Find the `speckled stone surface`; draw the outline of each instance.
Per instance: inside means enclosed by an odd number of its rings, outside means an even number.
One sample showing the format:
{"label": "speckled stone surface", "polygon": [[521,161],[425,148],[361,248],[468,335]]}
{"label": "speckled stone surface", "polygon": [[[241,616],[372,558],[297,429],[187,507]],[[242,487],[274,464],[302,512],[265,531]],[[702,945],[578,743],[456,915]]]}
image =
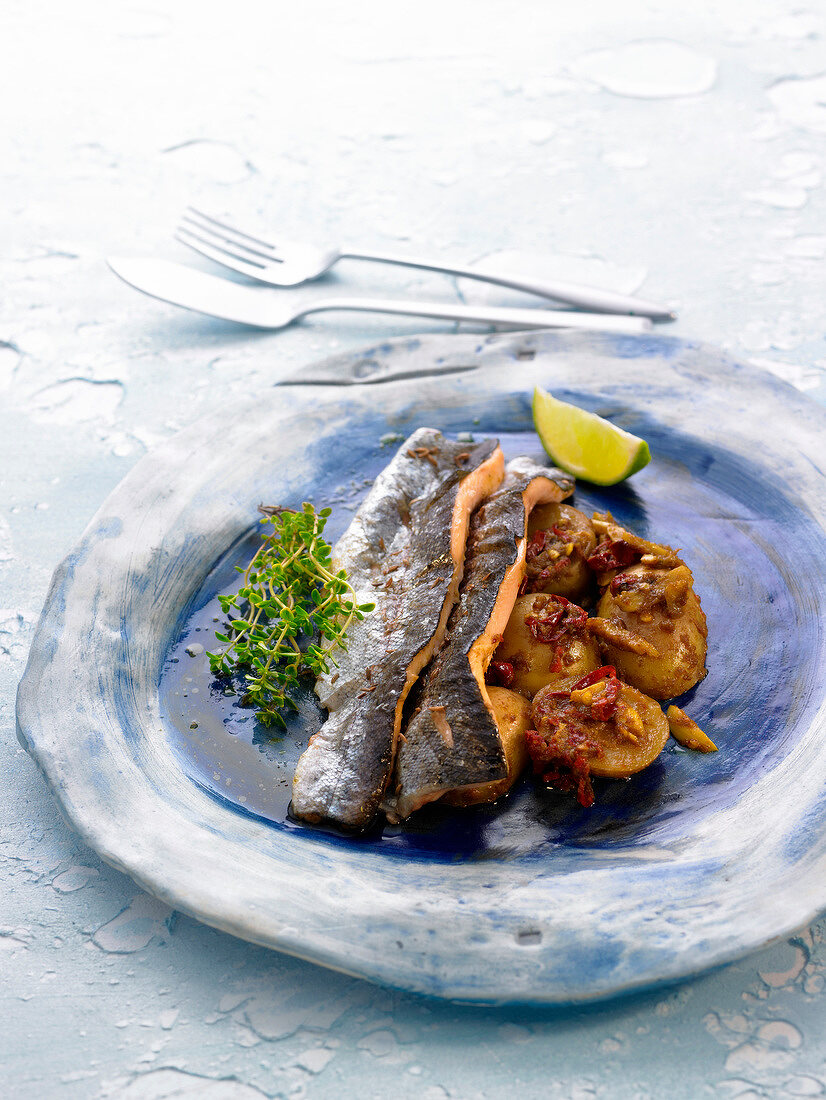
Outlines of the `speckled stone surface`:
{"label": "speckled stone surface", "polygon": [[[822,181],[826,21],[819,4],[702,2],[688,12],[663,1],[577,5],[478,3],[301,7],[242,3],[217,13],[195,4],[115,6],[83,0],[66,8],[13,1],[3,10],[3,132],[0,333],[0,764],[0,935],[3,1018],[0,1071],[10,1096],[153,1100],[182,1095],[232,1100],[260,1097],[498,1097],[519,1091],[536,1097],[801,1097],[826,1093],[826,924],[821,921],[782,944],[702,979],[662,992],[576,1013],[467,1009],[390,993],[248,945],[175,914],[99,861],[62,822],[43,781],[14,738],[13,698],[49,578],[105,496],[147,448],[232,396],[245,396],[319,356],[394,335],[445,328],[378,318],[325,318],[279,335],[254,334],[159,306],[114,281],[101,259],[109,252],[149,252],[186,259],[169,240],[174,221],[186,200],[292,236],[473,258],[504,251],[524,267],[670,300],[680,312],[676,335],[703,339],[775,371],[821,402],[826,398],[822,275],[826,238]],[[484,293],[442,278],[343,263],[327,288],[456,296]]]}

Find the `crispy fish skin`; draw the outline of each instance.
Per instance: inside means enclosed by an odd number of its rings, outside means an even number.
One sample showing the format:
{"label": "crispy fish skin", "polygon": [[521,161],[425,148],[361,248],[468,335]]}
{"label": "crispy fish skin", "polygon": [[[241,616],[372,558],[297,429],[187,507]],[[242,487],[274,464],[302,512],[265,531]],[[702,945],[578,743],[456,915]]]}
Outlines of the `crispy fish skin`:
{"label": "crispy fish skin", "polygon": [[375,601],[376,609],[348,629],[347,650],[335,650],[338,667],[318,680],[315,692],[330,715],[298,761],[293,783],[292,815],[302,820],[357,830],[367,828],[375,817],[391,776],[404,701],[412,685],[444,637],[448,616],[456,600],[463,569],[468,526],[474,507],[498,487],[504,475],[504,459],[496,439],[463,445],[447,440],[436,430],[423,428],[412,434],[379,477],[334,551],[334,567],[345,568],[360,602]]}
{"label": "crispy fish skin", "polygon": [[510,462],[504,485],[478,508],[471,520],[464,574],[459,600],[449,619],[447,637],[417,688],[416,709],[399,744],[396,766],[396,798],[387,807],[389,815],[402,820],[425,804],[448,794],[504,779],[509,771],[493,706],[484,680],[487,668],[506,625],[526,571],[527,518],[536,504],[561,501],[573,492],[574,479],[559,470],[539,466],[521,457]]}

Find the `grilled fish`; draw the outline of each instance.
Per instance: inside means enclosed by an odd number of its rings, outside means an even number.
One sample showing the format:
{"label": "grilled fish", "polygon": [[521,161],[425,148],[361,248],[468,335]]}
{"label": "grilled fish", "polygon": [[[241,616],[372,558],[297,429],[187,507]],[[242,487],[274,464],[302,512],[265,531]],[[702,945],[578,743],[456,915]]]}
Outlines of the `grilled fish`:
{"label": "grilled fish", "polygon": [[293,783],[292,816],[313,823],[327,822],[348,829],[365,829],[375,817],[391,776],[405,697],[444,638],[448,617],[456,601],[462,576],[469,520],[475,507],[502,483],[505,461],[496,439],[467,445],[448,441],[437,430],[421,428],[408,439],[377,480],[334,550],[334,567],[344,568],[360,602],[375,601],[376,609],[348,629],[347,649],[333,652],[339,666],[317,680],[316,693],[330,715],[298,761]]}
{"label": "grilled fish", "polygon": [[402,819],[423,805],[451,792],[503,780],[508,774],[505,752],[485,680],[486,670],[507,623],[526,570],[527,519],[534,505],[563,500],[573,492],[574,479],[558,470],[539,466],[521,457],[510,462],[504,485],[478,508],[471,519],[464,575],[458,602],[448,621],[447,638],[417,688],[416,709],[400,742],[396,767],[396,798],[388,804],[388,815]]}

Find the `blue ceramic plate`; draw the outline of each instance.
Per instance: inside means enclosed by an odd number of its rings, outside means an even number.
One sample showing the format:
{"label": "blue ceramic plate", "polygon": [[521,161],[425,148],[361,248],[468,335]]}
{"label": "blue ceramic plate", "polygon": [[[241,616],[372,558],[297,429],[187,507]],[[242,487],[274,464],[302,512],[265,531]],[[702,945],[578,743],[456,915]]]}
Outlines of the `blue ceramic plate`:
{"label": "blue ceramic plate", "polygon": [[[489,337],[429,337],[342,357],[191,428],[141,461],[101,508],[79,545],[56,572],[19,694],[20,739],[41,766],[71,823],[103,857],[180,910],[244,938],[395,987],[473,1002],[577,1003],[697,973],[790,932],[826,908],[826,724],[824,720],[826,497],[820,463],[826,415],[788,386],[710,349],[671,339],[545,334]],[[693,754],[672,743],[654,765],[629,781],[600,781],[591,811],[526,781],[501,805],[461,811],[430,807],[406,825],[353,840],[297,826],[286,817],[294,761],[321,718],[309,693],[286,736],[275,737],[212,681],[204,658],[219,614],[214,596],[234,584],[234,566],[251,555],[258,502],[330,504],[330,534],[342,532],[367,486],[404,436],[419,425],[500,437],[507,455],[541,453],[531,427],[530,395],[538,383],[648,439],[655,460],[628,484],[611,490],[577,489],[576,504],[609,511],[642,535],[682,547],[710,622],[709,675],[682,703],[721,747],[715,755]]]}

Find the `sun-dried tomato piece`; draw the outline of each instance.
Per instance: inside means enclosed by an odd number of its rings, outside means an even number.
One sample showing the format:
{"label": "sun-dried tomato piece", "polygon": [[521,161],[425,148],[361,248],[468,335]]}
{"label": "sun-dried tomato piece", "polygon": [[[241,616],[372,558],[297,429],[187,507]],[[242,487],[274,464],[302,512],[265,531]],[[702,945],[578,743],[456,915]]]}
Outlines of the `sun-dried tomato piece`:
{"label": "sun-dried tomato piece", "polygon": [[526,561],[531,562],[544,550],[547,537],[549,532],[543,529],[535,532],[531,537],[527,545],[526,552]]}
{"label": "sun-dried tomato piece", "polygon": [[558,721],[551,719],[544,722],[547,729],[543,731],[530,730],[526,731],[526,741],[534,772],[545,785],[564,791],[575,791],[578,802],[584,807],[590,807],[594,801],[594,794],[590,779],[588,754],[598,753],[598,747],[592,742],[584,739],[575,745],[560,744],[558,737]]}
{"label": "sun-dried tomato piece", "polygon": [[602,694],[592,702],[590,708],[592,716],[606,722],[615,715],[616,705],[621,689],[621,683],[617,678],[605,680],[605,687]]}
{"label": "sun-dried tomato piece", "polygon": [[486,679],[489,684],[506,687],[507,688],[511,686],[514,680],[515,673],[513,663],[506,661],[492,661],[489,667]]}
{"label": "sun-dried tomato piece", "polygon": [[557,639],[559,633],[558,628],[564,614],[564,610],[560,608],[551,613],[526,616],[525,623],[536,640],[548,644],[553,644]]}
{"label": "sun-dried tomato piece", "polygon": [[564,635],[581,631],[586,627],[588,615],[586,611],[564,597],[556,595],[549,595],[543,608],[535,607],[535,613],[525,617],[525,622],[536,640],[548,644],[556,645],[561,641]]}
{"label": "sun-dried tomato piece", "polygon": [[610,585],[610,593],[615,596],[622,592],[649,586],[650,584],[650,576],[644,573],[638,574],[622,573],[618,573],[613,578]]}
{"label": "sun-dried tomato piece", "polygon": [[588,705],[591,717],[603,721],[611,720],[616,711],[616,705],[622,685],[617,677],[614,666],[604,666],[587,674],[575,683],[569,690],[571,692],[584,690],[601,682],[604,686],[602,692],[591,701]]}
{"label": "sun-dried tomato piece", "polygon": [[596,549],[587,560],[588,566],[595,572],[605,572],[632,564],[638,561],[642,555],[642,551],[624,540],[616,540],[606,539],[598,545]]}
{"label": "sun-dried tomato piece", "polygon": [[569,691],[578,690],[582,690],[601,680],[608,678],[615,679],[617,678],[616,670],[614,666],[609,665],[601,667],[586,674],[573,684]]}

